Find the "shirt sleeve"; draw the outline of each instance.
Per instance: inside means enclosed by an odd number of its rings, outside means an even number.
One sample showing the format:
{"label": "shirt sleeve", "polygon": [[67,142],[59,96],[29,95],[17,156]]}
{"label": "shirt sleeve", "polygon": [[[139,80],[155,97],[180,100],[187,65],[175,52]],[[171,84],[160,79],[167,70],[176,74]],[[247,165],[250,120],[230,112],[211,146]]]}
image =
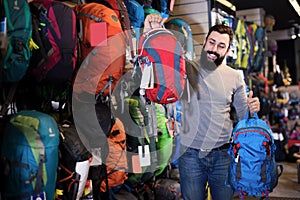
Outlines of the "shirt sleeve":
{"label": "shirt sleeve", "polygon": [[238,119],[239,120],[243,119],[247,110],[247,103],[246,86],[245,82],[240,74],[238,74],[236,78],[236,88],[233,95],[233,105],[235,108],[237,113]]}

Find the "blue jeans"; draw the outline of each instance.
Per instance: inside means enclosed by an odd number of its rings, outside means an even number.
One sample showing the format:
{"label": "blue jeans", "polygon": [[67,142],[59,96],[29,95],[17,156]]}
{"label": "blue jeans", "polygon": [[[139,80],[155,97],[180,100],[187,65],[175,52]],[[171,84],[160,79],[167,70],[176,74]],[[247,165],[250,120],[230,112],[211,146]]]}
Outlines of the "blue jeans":
{"label": "blue jeans", "polygon": [[205,200],[207,196],[206,187],[208,181],[210,189],[211,196],[213,200],[231,200],[233,196],[233,192],[231,188],[225,185],[225,183],[230,161],[227,153],[228,149],[216,150],[209,152],[203,152],[197,149],[187,148],[181,145],[181,150],[186,150],[179,158],[179,164],[180,180],[181,190],[184,200]]}

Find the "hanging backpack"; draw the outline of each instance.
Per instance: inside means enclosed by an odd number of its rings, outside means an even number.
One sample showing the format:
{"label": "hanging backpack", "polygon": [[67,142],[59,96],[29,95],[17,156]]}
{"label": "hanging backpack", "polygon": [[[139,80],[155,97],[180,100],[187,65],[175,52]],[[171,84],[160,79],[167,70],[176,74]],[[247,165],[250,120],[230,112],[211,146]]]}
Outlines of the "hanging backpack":
{"label": "hanging backpack", "polygon": [[[124,2],[127,8],[129,16],[130,24],[134,31],[134,39],[135,37],[136,41],[139,41],[140,37],[140,33],[141,29],[143,26],[145,17],[144,12],[144,10],[141,4],[140,4],[135,0],[124,0]],[[134,48],[137,49],[137,46]]]}
{"label": "hanging backpack", "polygon": [[127,8],[129,16],[130,21],[130,25],[136,30],[138,28],[142,28],[144,21],[144,11],[142,5],[140,4],[135,0],[124,0],[124,2]]}
{"label": "hanging backpack", "polygon": [[105,162],[107,173],[107,182],[103,180],[100,187],[100,191],[102,192],[106,192],[108,187],[109,188],[110,188],[122,185],[127,178],[127,164],[126,141],[126,135],[123,123],[117,118],[116,117],[114,124],[113,124],[111,129],[110,134],[107,139],[108,141],[108,154],[106,158]]}
{"label": "hanging backpack", "polygon": [[29,6],[27,0],[3,0],[4,11],[6,18],[6,35],[9,39],[7,50],[1,62],[0,77],[1,81],[10,82],[15,82],[21,80],[27,72],[29,65],[30,58],[31,54],[29,46],[29,42],[32,34],[32,30],[31,15]]}
{"label": "hanging backpack", "polygon": [[[156,144],[157,134],[156,129],[155,131],[156,124],[153,126],[152,120],[149,112],[153,114],[156,112],[155,107],[145,105],[141,100],[139,96],[133,95],[125,99],[124,112],[122,118],[126,124],[125,128],[126,132],[126,140],[128,156],[128,178],[125,184],[138,191],[146,183],[152,180],[155,175],[155,171],[157,168],[158,163],[157,158]],[[139,158],[142,154],[143,150],[146,152],[147,148],[149,151],[149,157],[144,157],[150,159],[150,163],[145,163],[143,165]]]}
{"label": "hanging backpack", "polygon": [[252,69],[254,72],[258,72],[265,67],[265,61],[267,54],[266,34],[266,31],[264,27],[259,26],[255,31],[254,36],[255,36],[256,50],[254,53],[253,60],[253,65]]}
{"label": "hanging backpack", "polygon": [[80,199],[84,192],[85,185],[87,180],[91,161],[92,159],[92,155],[86,148],[82,142],[76,128],[73,124],[68,123],[64,123],[59,126],[60,134],[60,144],[59,146],[60,156],[58,172],[56,184],[56,193],[57,199],[64,200],[73,200]]}
{"label": "hanging backpack", "polygon": [[[239,121],[233,130],[232,141],[232,145],[228,151],[231,161],[228,176],[228,182],[231,187],[239,196],[241,200],[246,196],[264,197],[268,199],[269,195],[277,184],[278,182],[278,178],[281,174],[282,170],[282,165],[278,165],[275,163],[275,152],[276,146],[275,146],[271,128],[268,125],[264,120],[259,119],[257,113],[255,113],[253,118],[248,118],[248,112],[246,112],[244,119]],[[278,175],[278,166],[280,166],[281,171]]]}
{"label": "hanging backpack", "polygon": [[149,9],[147,8],[152,8],[158,11],[159,11],[159,13],[162,17],[163,18],[168,18],[170,15],[170,11],[172,11],[174,6],[174,0],[142,0],[138,0],[138,1],[144,8]]}
{"label": "hanging backpack", "polygon": [[3,194],[5,199],[17,199],[22,200],[39,199],[54,199],[56,178],[58,163],[58,156],[59,134],[57,124],[51,116],[37,111],[27,110],[23,110],[14,115],[12,115],[5,128],[3,138],[3,143],[1,146],[1,160],[5,170],[0,173],[4,173],[3,178],[4,185]]}
{"label": "hanging backpack", "polygon": [[113,10],[117,16],[120,22],[122,29],[124,32],[124,33],[126,44],[129,47],[130,51],[130,58],[131,60],[134,56],[135,55],[132,41],[132,36],[134,35],[132,27],[130,21],[129,13],[126,5],[124,1],[125,0],[92,0],[86,2],[96,2],[104,5],[109,8]]}
{"label": "hanging backpack", "polygon": [[164,28],[156,28],[158,29],[153,29],[142,35],[139,42],[138,57],[138,64],[142,71],[142,75],[140,89],[140,94],[145,96],[152,102],[162,104],[166,104],[174,102],[181,98],[186,82],[186,74],[184,52],[182,46],[172,32]]}
{"label": "hanging backpack", "polygon": [[97,95],[97,98],[103,96],[108,96],[111,92],[119,79],[121,78],[125,64],[125,55],[126,48],[125,39],[120,22],[118,18],[113,10],[99,3],[88,3],[79,5],[74,8],[77,16],[77,20],[81,27],[79,31],[80,51],[80,61],[81,65],[76,75],[73,87],[73,91],[78,94],[85,93],[93,95]]}
{"label": "hanging backpack", "polygon": [[72,8],[61,2],[51,0],[47,1],[39,0],[35,0],[30,3],[30,7],[32,15],[33,32],[32,37],[34,42],[38,48],[33,50],[30,62],[30,73],[35,80],[40,81],[45,81],[57,85],[67,82],[71,79],[76,66],[77,56],[77,44],[76,17]]}

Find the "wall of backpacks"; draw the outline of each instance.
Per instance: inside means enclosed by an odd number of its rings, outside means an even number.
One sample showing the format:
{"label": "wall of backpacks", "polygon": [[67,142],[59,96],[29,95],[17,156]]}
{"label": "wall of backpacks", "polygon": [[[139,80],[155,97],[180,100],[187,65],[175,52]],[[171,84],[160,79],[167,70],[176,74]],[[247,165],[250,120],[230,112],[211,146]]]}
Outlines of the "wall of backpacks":
{"label": "wall of backpacks", "polygon": [[[179,199],[180,192],[172,190],[168,185],[164,188],[162,183],[155,194],[155,189],[160,177],[166,177],[172,154],[174,134],[169,134],[167,125],[169,113],[164,104],[176,102],[182,94],[185,84],[185,65],[184,50],[173,32],[163,28],[153,37],[142,35],[143,21],[148,12],[159,13],[165,17],[169,16],[171,1],[137,1],[133,0],[101,1],[15,0],[1,0],[1,8],[7,21],[7,35],[10,39],[7,50],[1,57],[1,137],[1,194],[1,199],[115,199],[122,193],[130,193],[137,199],[143,199],[147,196],[160,198],[159,192]],[[149,62],[144,62],[151,57],[153,63],[165,57],[170,59],[162,60],[162,64],[171,66],[162,82],[154,83],[162,86],[152,93],[153,101],[139,96],[140,84],[143,75],[143,69]],[[159,55],[163,50],[164,57],[154,57],[155,52],[150,52],[151,46],[158,44],[160,40],[170,41],[161,49],[155,46]],[[176,93],[165,92],[164,81],[170,86],[180,76]],[[164,69],[153,64],[151,70],[157,78]],[[129,117],[134,125],[132,130],[128,125]],[[146,42],[138,44],[142,36]],[[150,96],[150,88],[142,88],[146,90]],[[172,66],[174,62],[178,63],[177,67]],[[170,45],[173,49],[167,53]],[[164,102],[155,102],[162,98]],[[173,54],[174,49],[177,53]]]}
{"label": "wall of backpacks", "polygon": [[[189,84],[193,87],[197,87],[197,64],[194,48],[199,46],[195,45],[190,24],[186,19],[172,16],[175,0],[78,0],[62,1],[56,0],[1,0],[1,19],[7,20],[6,33],[9,38],[6,52],[1,56],[0,75],[0,131],[1,135],[0,174],[0,191],[2,200],[17,199],[28,200],[37,199],[78,200],[118,199],[127,195],[132,199],[181,199],[179,180],[177,159],[179,155],[180,125],[187,119],[181,118],[181,107],[180,100]],[[231,22],[237,34],[236,39],[246,41],[249,48],[242,52],[253,53],[253,58],[238,52],[227,59],[232,67],[257,72],[261,70],[265,52],[263,40],[264,32],[263,28],[237,20]],[[143,34],[143,23],[146,15],[156,13],[167,19],[164,27]],[[250,41],[245,29],[252,27],[252,35],[258,42]],[[254,53],[250,48],[251,42],[259,45]]]}

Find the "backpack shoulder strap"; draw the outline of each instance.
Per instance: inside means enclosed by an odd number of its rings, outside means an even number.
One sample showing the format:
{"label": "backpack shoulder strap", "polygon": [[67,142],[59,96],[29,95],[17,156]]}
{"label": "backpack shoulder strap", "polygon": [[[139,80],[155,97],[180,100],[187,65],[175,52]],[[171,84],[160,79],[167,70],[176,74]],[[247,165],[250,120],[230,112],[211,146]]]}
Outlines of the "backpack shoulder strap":
{"label": "backpack shoulder strap", "polygon": [[32,14],[32,35],[36,36],[35,37],[35,42],[39,49],[42,56],[46,61],[48,57],[46,51],[39,33],[39,21],[38,17],[39,9],[36,3],[31,2],[29,5],[30,5],[30,9]]}
{"label": "backpack shoulder strap", "polygon": [[[9,91],[7,96],[4,94],[2,95],[5,96],[6,96],[4,100],[4,102],[0,111],[0,117],[5,117],[3,116],[7,115],[9,105],[12,104],[13,100],[14,97],[18,86],[18,82],[13,82],[9,89]],[[4,89],[3,90],[3,94],[4,92],[5,93]]]}
{"label": "backpack shoulder strap", "polygon": [[39,160],[37,176],[36,184],[34,192],[37,194],[42,192],[43,178],[43,164],[45,161],[45,148],[43,143],[40,137],[40,135],[39,134],[36,138],[37,144],[38,144],[39,154]]}

